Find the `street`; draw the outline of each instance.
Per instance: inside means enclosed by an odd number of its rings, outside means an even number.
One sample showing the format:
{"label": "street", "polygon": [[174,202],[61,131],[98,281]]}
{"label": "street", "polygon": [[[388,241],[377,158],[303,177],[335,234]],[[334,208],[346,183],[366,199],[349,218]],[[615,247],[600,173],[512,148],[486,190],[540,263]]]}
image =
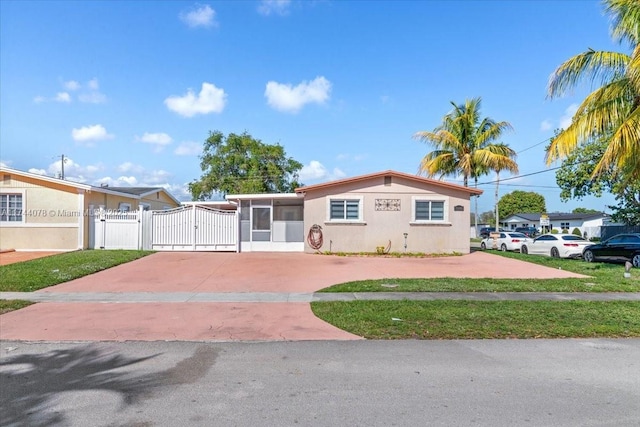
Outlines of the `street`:
{"label": "street", "polygon": [[296,425],[333,426],[395,426],[440,425],[444,426],[587,425],[636,426],[640,424],[640,339],[575,339],[561,340],[380,341],[234,342],[215,343],[187,342],[36,343],[0,341],[0,425],[23,426],[66,425],[75,426],[276,426]]}

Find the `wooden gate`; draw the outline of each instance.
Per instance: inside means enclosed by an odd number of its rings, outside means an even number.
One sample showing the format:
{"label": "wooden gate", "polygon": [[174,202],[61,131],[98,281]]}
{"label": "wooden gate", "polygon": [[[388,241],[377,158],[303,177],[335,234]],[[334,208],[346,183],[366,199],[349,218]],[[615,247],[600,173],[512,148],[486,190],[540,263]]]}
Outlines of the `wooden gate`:
{"label": "wooden gate", "polygon": [[151,249],[162,251],[236,251],[238,242],[238,220],[236,211],[225,211],[197,205],[188,205],[165,211],[151,211],[150,231],[151,239]]}

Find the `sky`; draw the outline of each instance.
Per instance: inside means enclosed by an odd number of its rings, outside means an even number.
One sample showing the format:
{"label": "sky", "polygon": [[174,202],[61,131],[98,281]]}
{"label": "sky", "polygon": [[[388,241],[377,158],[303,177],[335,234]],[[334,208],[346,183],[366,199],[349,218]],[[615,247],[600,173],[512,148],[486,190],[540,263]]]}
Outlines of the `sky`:
{"label": "sky", "polygon": [[[60,157],[65,155],[65,178],[93,185],[128,186],[163,186],[180,200],[191,200],[187,184],[202,175],[199,156],[210,132],[247,133],[266,144],[282,144],[287,155],[303,163],[300,179],[305,185],[391,169],[413,174],[432,147],[412,137],[417,132],[436,128],[455,103],[481,96],[482,116],[511,123],[513,129],[500,139],[518,153],[519,175],[501,174],[500,196],[515,190],[533,191],[544,195],[548,212],[568,212],[577,207],[604,210],[615,201],[611,195],[561,202],[552,165],[545,164],[544,148],[555,129],[566,126],[578,104],[592,88],[585,84],[563,98],[549,100],[545,94],[549,76],[563,61],[588,49],[627,51],[610,39],[610,23],[599,1],[355,1],[293,0],[201,2],[179,1],[0,1],[0,163],[11,168],[54,176],[60,173]],[[480,178],[479,213],[494,209],[495,175]],[[462,184],[461,177],[445,177],[445,181]]]}

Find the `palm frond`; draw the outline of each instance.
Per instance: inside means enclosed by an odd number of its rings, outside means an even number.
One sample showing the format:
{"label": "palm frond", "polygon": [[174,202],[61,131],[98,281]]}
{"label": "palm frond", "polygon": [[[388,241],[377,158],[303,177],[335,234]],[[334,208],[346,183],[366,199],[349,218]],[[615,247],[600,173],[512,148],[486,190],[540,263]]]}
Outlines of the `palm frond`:
{"label": "palm frond", "polygon": [[616,52],[588,50],[589,51],[576,55],[560,65],[550,77],[548,84],[548,97],[553,98],[561,96],[570,88],[574,87],[584,80],[589,80],[593,84],[606,84],[624,75],[631,59],[629,55]]}
{"label": "palm frond", "polygon": [[605,0],[605,11],[612,16],[612,35],[614,39],[621,42],[624,41],[629,42],[632,46],[640,43],[640,3],[636,0]]}

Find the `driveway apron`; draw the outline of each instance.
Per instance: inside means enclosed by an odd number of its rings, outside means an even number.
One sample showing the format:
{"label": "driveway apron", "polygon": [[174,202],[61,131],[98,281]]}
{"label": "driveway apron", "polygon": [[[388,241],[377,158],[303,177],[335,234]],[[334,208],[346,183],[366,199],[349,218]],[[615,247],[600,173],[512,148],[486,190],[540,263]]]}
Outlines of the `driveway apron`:
{"label": "driveway apron", "polygon": [[[143,292],[160,294],[255,293],[311,293],[334,284],[363,279],[433,277],[506,278],[553,278],[584,277],[572,273],[478,252],[462,256],[422,258],[343,257],[294,253],[223,253],[161,252],[92,275],[38,291],[42,293],[107,293],[111,294]],[[111,303],[83,302],[44,302],[0,316],[0,338],[9,340],[86,341],[143,341],[166,340],[211,341],[320,340],[344,340],[360,338],[332,326],[314,316],[307,302],[184,302],[166,302],[166,298],[141,302],[118,302],[116,297]]]}

